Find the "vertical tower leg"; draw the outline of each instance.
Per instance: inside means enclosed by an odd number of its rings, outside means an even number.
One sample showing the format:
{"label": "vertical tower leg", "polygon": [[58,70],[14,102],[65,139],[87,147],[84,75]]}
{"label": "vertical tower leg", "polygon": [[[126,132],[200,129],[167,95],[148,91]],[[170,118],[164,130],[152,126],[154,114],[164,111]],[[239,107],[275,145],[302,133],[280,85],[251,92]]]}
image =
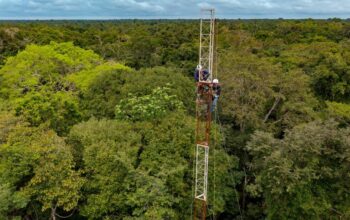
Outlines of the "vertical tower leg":
{"label": "vertical tower leg", "polygon": [[206,220],[207,208],[206,210],[207,205],[206,201],[195,199],[194,204],[194,213],[193,220]]}

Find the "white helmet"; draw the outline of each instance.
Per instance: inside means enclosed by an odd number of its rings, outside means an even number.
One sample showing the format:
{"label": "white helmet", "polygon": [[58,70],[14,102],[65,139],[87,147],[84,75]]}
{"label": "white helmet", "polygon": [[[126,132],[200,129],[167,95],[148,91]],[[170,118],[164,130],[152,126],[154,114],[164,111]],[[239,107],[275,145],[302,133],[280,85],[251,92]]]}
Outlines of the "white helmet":
{"label": "white helmet", "polygon": [[202,67],[199,63],[196,68],[197,69],[199,70],[203,68]]}
{"label": "white helmet", "polygon": [[213,83],[217,83],[215,84],[219,83],[219,80],[217,79],[215,79],[214,78]]}

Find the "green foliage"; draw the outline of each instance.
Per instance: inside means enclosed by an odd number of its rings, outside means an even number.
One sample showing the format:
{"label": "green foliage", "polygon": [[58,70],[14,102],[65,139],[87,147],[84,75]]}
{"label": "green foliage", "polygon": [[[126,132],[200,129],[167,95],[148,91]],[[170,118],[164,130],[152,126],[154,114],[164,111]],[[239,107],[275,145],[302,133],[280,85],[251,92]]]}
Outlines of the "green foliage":
{"label": "green foliage", "polygon": [[93,69],[84,70],[67,76],[67,80],[74,83],[77,87],[83,91],[86,91],[89,87],[95,81],[98,76],[103,75],[107,75],[112,74],[113,71],[127,71],[125,72],[131,71],[131,69],[123,65],[116,63],[108,62],[110,63],[106,63],[99,65]]}
{"label": "green foliage", "polygon": [[170,96],[176,95],[179,100],[184,103],[188,111],[194,111],[193,97],[190,95],[193,91],[193,85],[190,80],[186,77],[177,69],[172,68],[156,67],[158,68],[146,69],[142,69],[138,71],[131,71],[122,69],[104,73],[97,77],[84,94],[81,106],[85,109],[86,118],[93,116],[99,118],[106,117],[111,118],[115,118],[115,106],[123,99],[128,99],[130,93],[137,97],[148,95],[157,87],[169,87],[168,94]]}
{"label": "green foliage", "polygon": [[79,46],[85,49],[91,49],[106,59],[111,59],[121,61],[134,68],[147,68],[167,64],[174,65],[188,70],[192,70],[193,66],[192,62],[196,62],[198,50],[196,46],[191,42],[197,42],[197,22],[169,21],[136,21],[132,20],[122,22],[118,21],[102,22],[62,22],[56,21],[25,24],[10,23],[12,24],[0,23],[0,40],[2,47],[0,47],[0,65],[2,65],[7,57],[15,55],[19,50],[23,50],[27,44],[34,43],[40,45],[48,44],[52,41],[59,42],[65,42],[70,41]]}
{"label": "green foliage", "polygon": [[8,111],[6,110],[11,109],[10,105],[8,101],[9,100],[7,100],[0,98],[0,111]]}
{"label": "green foliage", "polygon": [[255,133],[247,147],[253,157],[252,164],[256,177],[255,184],[250,186],[249,191],[255,195],[262,193],[265,199],[267,207],[266,212],[269,219],[320,219],[328,217],[335,218],[340,217],[345,218],[349,218],[349,207],[350,201],[346,193],[349,189],[349,177],[348,173],[350,155],[348,150],[349,146],[348,136],[350,131],[348,128],[344,129],[339,128],[337,123],[331,121],[326,122],[314,122],[293,128],[286,136],[283,140],[274,139],[271,134],[260,132]]}
{"label": "green foliage", "polygon": [[262,122],[262,116],[265,110],[265,103],[272,97],[274,92],[272,87],[276,84],[276,75],[278,71],[277,67],[270,64],[263,60],[261,60],[254,56],[248,55],[243,57],[239,54],[230,53],[225,59],[229,60],[221,60],[222,64],[222,72],[221,70],[222,77],[221,81],[224,81],[226,85],[222,93],[223,112],[234,118],[241,131],[245,131],[253,126],[259,126]]}
{"label": "green foliage", "polygon": [[[194,123],[193,119],[186,116],[181,111],[168,114],[156,124],[147,122],[132,123],[125,121],[102,120],[98,121],[94,119],[76,126],[72,129],[69,140],[75,143],[76,150],[82,151],[83,165],[88,178],[85,187],[86,203],[82,210],[83,214],[92,218],[100,218],[133,219],[183,219],[189,217],[191,200],[192,174],[191,170],[193,155],[193,129]],[[223,192],[217,194],[215,212],[222,212],[233,191],[231,187],[235,185],[226,174],[228,170],[236,167],[237,159],[233,159],[219,149],[215,151],[217,155],[222,155],[219,165],[215,167],[217,175],[216,187],[223,188]]]}
{"label": "green foliage", "polygon": [[[183,183],[185,175],[187,163],[184,157],[188,158],[189,150],[188,146],[192,143],[191,126],[187,117],[175,114],[171,114],[158,125],[152,125],[147,123],[133,124],[126,122],[101,120],[101,121],[91,120],[73,128],[69,138],[79,140],[82,145],[84,165],[88,178],[86,185],[87,195],[87,202],[83,209],[83,214],[94,218],[98,218],[115,216],[119,219],[126,217],[142,217],[148,219],[161,219],[169,217],[177,219],[180,212],[175,212],[173,209],[186,208],[188,213],[188,207],[184,206],[184,196],[190,196],[186,190],[190,189],[188,185]],[[163,130],[163,135],[159,136],[158,130]]]}
{"label": "green foliage", "polygon": [[60,134],[66,134],[69,130],[70,127],[80,121],[81,117],[78,106],[78,101],[76,97],[71,93],[63,92],[51,93],[45,94],[46,93],[36,93],[31,93],[27,95],[22,99],[18,99],[18,102],[16,110],[16,115],[21,116],[27,120],[32,126],[38,126],[43,123],[47,122],[54,130]]}
{"label": "green foliage", "polygon": [[22,115],[33,127],[47,122],[58,134],[63,135],[69,131],[70,127],[80,121],[82,117],[79,107],[79,101],[78,96],[80,90],[84,91],[94,79],[99,74],[117,69],[128,69],[119,64],[105,64],[99,65],[102,61],[100,57],[92,52],[76,47],[71,43],[52,43],[49,45],[43,46],[31,45],[14,57],[8,59],[5,66],[0,71],[0,77],[2,78],[0,95],[11,104],[17,115]]}
{"label": "green foliage", "polygon": [[121,100],[120,103],[116,106],[116,110],[115,114],[117,119],[136,121],[150,120],[154,120],[158,121],[168,113],[172,111],[183,109],[183,103],[177,99],[176,95],[169,95],[169,87],[164,87],[162,88],[158,87],[153,90],[151,94],[139,97],[131,97],[125,100]]}
{"label": "green foliage", "polygon": [[71,210],[75,208],[80,198],[80,189],[84,180],[80,177],[80,173],[74,170],[74,165],[72,155],[68,146],[64,143],[63,139],[58,137],[53,131],[41,127],[37,128],[30,128],[22,125],[15,128],[9,135],[7,143],[0,146],[0,183],[1,194],[5,195],[7,199],[2,202],[0,209],[3,213],[16,213],[15,210],[24,210],[28,206],[30,201],[36,201],[42,205],[42,212],[48,209],[55,210],[61,208],[67,211]]}
{"label": "green foliage", "polygon": [[23,123],[21,119],[22,118],[15,117],[12,113],[8,112],[0,112],[0,145],[6,143],[7,141],[8,135],[15,129],[17,125]]}
{"label": "green foliage", "polygon": [[132,71],[119,69],[109,72],[103,72],[95,78],[91,84],[83,94],[83,98],[81,100],[81,105],[84,110],[84,116],[88,118],[92,116],[99,118],[106,117],[110,118],[114,118],[115,107],[120,100],[120,96],[122,93],[124,84],[126,83],[126,78],[131,74],[135,73]]}
{"label": "green foliage", "polygon": [[[0,219],[43,219],[54,218],[55,214],[69,215],[75,209],[72,219],[190,219],[192,196],[191,192],[194,137],[194,122],[195,92],[192,74],[198,59],[198,21],[131,20],[98,22],[84,21],[0,22]],[[209,195],[208,214],[219,219],[350,219],[348,192],[349,173],[348,144],[349,108],[350,22],[341,19],[318,20],[279,20],[221,20],[217,30],[217,74],[222,86],[216,118],[219,124],[213,123],[209,170]],[[327,121],[332,116],[340,125]],[[321,118],[327,122],[312,122]]]}
{"label": "green foliage", "polygon": [[328,42],[317,42],[309,44],[298,44],[294,45],[288,50],[282,54],[281,61],[284,62],[286,67],[301,68],[312,77],[313,88],[316,94],[326,100],[339,101],[344,101],[348,100],[350,88],[349,87],[349,73],[348,66],[350,62],[350,55],[348,51],[349,47],[348,42],[346,41],[340,43]]}
{"label": "green foliage", "polygon": [[95,54],[90,51],[86,51],[77,47],[74,47],[72,43],[66,43],[60,44],[52,43],[49,45],[40,47],[35,45],[28,46],[26,50],[21,52],[15,57],[9,58],[5,66],[0,70],[0,74],[3,80],[1,83],[1,94],[5,99],[9,99],[14,107],[17,115],[23,115],[26,120],[33,126],[37,126],[42,123],[49,121],[51,127],[61,134],[66,133],[71,125],[80,120],[80,115],[77,101],[74,97],[69,84],[64,79],[65,75],[80,70],[90,68],[100,62],[100,58]]}
{"label": "green foliage", "polygon": [[349,104],[333,102],[326,102],[327,106],[327,110],[330,115],[335,118],[342,122],[349,123],[350,123],[350,106]]}
{"label": "green foliage", "polygon": [[209,199],[208,197],[209,205],[214,208],[209,210],[208,215],[216,216],[220,214],[225,212],[233,216],[237,216],[240,215],[239,210],[239,205],[236,200],[239,200],[239,194],[236,189],[237,185],[241,182],[242,176],[242,172],[238,170],[239,164],[239,158],[236,156],[229,155],[227,151],[223,149],[221,144],[219,142],[216,146],[212,145],[210,151],[209,172],[209,186],[208,190],[209,194]]}
{"label": "green foliage", "polygon": [[221,60],[222,72],[222,79],[225,83],[225,87],[222,100],[223,106],[223,114],[233,118],[234,122],[239,128],[242,133],[256,128],[267,128],[275,130],[278,133],[299,123],[310,121],[317,117],[314,108],[318,105],[309,88],[309,78],[301,72],[297,71],[283,72],[279,65],[275,65],[264,59],[260,59],[254,55],[246,54],[243,58],[240,54],[229,52],[226,57]]}
{"label": "green foliage", "polygon": [[71,43],[52,43],[49,45],[44,46],[30,45],[24,51],[20,52],[17,56],[9,58],[1,70],[0,74],[2,78],[0,95],[7,98],[12,97],[10,98],[20,97],[30,92],[38,91],[43,87],[55,91],[68,90],[70,85],[61,80],[65,75],[94,67],[102,61],[99,57],[91,51],[87,51],[75,46]]}

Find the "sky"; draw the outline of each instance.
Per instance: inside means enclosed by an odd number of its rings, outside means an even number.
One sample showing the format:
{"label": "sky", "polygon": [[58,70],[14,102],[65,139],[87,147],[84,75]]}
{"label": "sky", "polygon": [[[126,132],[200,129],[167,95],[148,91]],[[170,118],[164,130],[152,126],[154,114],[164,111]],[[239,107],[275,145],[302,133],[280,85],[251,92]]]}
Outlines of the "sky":
{"label": "sky", "polygon": [[212,7],[216,9],[217,17],[222,18],[235,19],[240,18],[244,19],[267,18],[350,18],[350,0],[198,0],[97,0],[0,0],[0,19],[132,19],[136,18],[141,19],[158,19],[162,18],[169,19],[185,18],[183,19],[199,18],[200,14],[200,8],[207,8]]}

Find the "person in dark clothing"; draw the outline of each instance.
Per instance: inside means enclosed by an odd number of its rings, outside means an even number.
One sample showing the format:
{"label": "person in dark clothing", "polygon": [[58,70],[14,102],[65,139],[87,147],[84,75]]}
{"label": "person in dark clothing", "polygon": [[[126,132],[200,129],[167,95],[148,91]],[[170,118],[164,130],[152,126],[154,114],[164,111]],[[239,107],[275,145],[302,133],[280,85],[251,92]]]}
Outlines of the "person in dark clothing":
{"label": "person in dark clothing", "polygon": [[194,78],[197,83],[199,80],[199,71],[197,68],[194,73]]}
{"label": "person in dark clothing", "polygon": [[202,81],[207,81],[207,80],[209,76],[209,71],[205,69],[201,71],[202,75]]}
{"label": "person in dark clothing", "polygon": [[213,100],[211,108],[211,112],[213,112],[215,110],[217,103],[218,100],[221,93],[221,87],[219,83],[218,79],[214,79],[213,82]]}
{"label": "person in dark clothing", "polygon": [[[201,82],[202,81],[206,81],[208,79],[209,75],[209,71],[205,69],[204,68],[203,70],[201,65],[198,65],[195,70],[194,75],[195,81],[198,82],[200,81],[201,78]],[[202,77],[200,78],[200,73]]]}

